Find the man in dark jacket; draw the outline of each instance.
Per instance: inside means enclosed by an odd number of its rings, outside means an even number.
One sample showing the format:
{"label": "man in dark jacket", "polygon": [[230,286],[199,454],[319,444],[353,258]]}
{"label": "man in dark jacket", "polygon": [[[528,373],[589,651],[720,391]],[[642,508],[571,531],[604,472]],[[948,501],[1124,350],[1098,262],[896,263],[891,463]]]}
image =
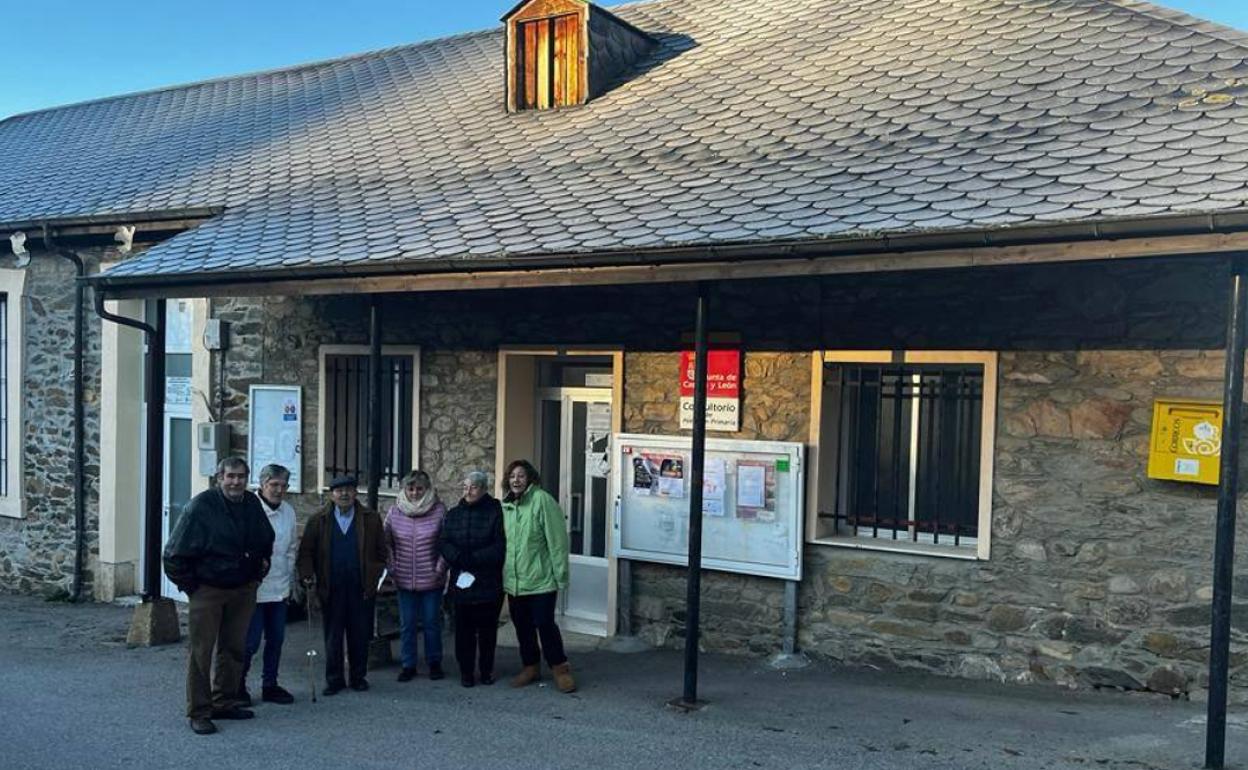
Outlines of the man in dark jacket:
{"label": "man in dark jacket", "polygon": [[332,479],[330,486],[331,501],[308,521],[301,540],[298,558],[298,572],[305,585],[314,585],[323,612],[327,685],[323,691],[326,696],[334,695],[344,689],[343,638],[345,634],[350,686],[357,691],[368,690],[367,673],[368,644],[372,636],[375,598],[388,558],[381,517],[357,502],[357,481],[349,475]]}
{"label": "man in dark jacket", "polygon": [[[187,681],[188,714],[191,729],[199,735],[217,732],[212,719],[250,719],[254,713],[237,705],[237,696],[245,654],[245,637],[255,605],[257,587],[269,568],[275,534],[256,496],[246,490],[249,469],[245,461],[237,457],[222,459],[216,475],[218,486],[194,497],[184,509],[165,548],[163,558],[166,574],[189,599],[189,657]],[[215,647],[216,669],[211,671]]]}

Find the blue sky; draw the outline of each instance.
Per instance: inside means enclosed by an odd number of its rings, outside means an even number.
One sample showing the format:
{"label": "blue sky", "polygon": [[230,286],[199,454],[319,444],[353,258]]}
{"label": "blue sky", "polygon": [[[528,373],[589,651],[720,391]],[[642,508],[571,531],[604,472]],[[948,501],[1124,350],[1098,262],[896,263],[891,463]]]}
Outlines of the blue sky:
{"label": "blue sky", "polygon": [[[123,93],[229,75],[286,66],[491,27],[513,3],[508,0],[317,0],[214,0],[210,4],[174,0],[3,0],[3,42],[0,46],[0,118],[37,109]],[[1171,7],[1248,30],[1248,3],[1244,0],[1168,0]],[[599,1],[606,6],[620,4],[615,0]]]}

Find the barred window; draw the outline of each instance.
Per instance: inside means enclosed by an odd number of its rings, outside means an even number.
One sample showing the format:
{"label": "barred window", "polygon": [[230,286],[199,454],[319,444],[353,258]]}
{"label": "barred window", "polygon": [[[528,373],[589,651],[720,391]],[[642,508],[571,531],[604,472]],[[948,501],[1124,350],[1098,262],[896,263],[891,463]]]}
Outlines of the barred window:
{"label": "barred window", "polygon": [[[334,351],[322,354],[321,454],[324,486],[335,476],[346,474],[354,475],[362,485],[368,484],[368,409],[369,393],[368,374],[369,356],[364,353]],[[414,353],[387,354],[381,358],[381,378],[382,446],[379,486],[386,489],[397,487],[405,474],[415,466],[414,449],[418,360]]]}
{"label": "barred window", "polygon": [[820,430],[819,508],[816,539],[897,550],[943,550],[986,558],[987,527],[990,496],[992,415],[995,385],[986,379],[995,376],[995,364],[955,360],[941,363],[923,355],[896,355],[893,362],[836,361],[824,364]]}

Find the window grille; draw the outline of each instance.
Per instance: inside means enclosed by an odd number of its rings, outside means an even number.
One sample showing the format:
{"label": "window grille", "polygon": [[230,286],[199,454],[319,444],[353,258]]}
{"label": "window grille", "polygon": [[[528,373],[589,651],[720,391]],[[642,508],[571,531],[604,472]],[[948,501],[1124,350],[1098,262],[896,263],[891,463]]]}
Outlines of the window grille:
{"label": "window grille", "polygon": [[825,370],[831,389],[825,408],[835,409],[836,438],[835,511],[820,516],[834,519],[836,535],[955,546],[973,545],[978,534],[981,436],[983,425],[983,367],[979,365],[947,365],[925,364],[887,365],[836,364]]}
{"label": "window grille", "polygon": [[[345,474],[354,475],[363,486],[369,477],[367,465],[368,403],[368,355],[331,354],[325,356],[325,391],[322,395],[326,411],[324,468],[326,480]],[[412,465],[413,359],[411,355],[383,355],[381,359],[381,376],[382,446],[379,485],[384,488],[395,488]]]}

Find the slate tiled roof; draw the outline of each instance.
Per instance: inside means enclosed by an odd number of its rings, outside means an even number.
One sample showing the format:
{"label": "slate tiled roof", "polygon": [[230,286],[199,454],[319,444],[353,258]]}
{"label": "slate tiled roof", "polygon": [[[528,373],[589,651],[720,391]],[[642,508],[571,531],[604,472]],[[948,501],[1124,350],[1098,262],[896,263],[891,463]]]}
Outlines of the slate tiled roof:
{"label": "slate tiled roof", "polygon": [[509,114],[502,108],[502,30],[459,36],[313,65],[121,97],[20,116],[0,123],[0,222],[208,206],[224,206],[224,214],[116,268],[112,276],[370,265],[563,254],[985,228],[1237,209],[1248,207],[1248,35],[1129,0],[659,0],[611,9],[662,42],[632,78],[580,109]]}

